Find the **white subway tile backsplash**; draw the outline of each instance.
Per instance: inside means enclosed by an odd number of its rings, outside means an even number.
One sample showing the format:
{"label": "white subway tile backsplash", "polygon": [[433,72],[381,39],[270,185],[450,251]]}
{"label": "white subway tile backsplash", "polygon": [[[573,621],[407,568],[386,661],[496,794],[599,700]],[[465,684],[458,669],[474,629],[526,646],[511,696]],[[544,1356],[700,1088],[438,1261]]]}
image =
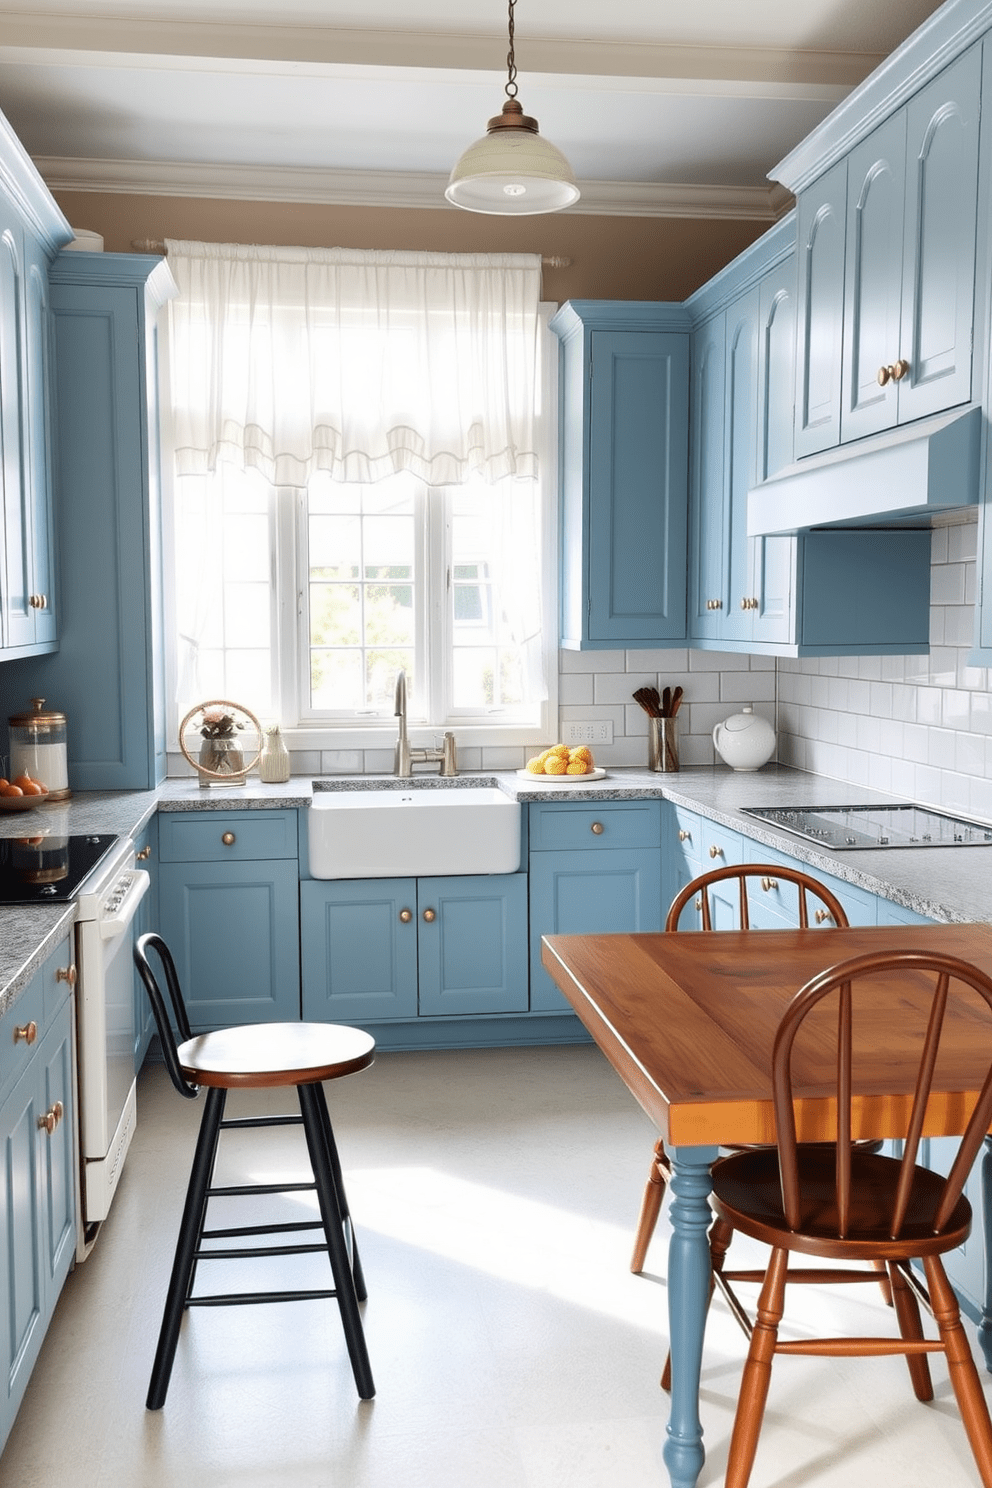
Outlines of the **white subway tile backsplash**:
{"label": "white subway tile backsplash", "polygon": [[578,706],[591,704],[593,700],[594,681],[595,673],[582,673],[562,672],[559,677],[559,704],[563,706],[572,705]]}

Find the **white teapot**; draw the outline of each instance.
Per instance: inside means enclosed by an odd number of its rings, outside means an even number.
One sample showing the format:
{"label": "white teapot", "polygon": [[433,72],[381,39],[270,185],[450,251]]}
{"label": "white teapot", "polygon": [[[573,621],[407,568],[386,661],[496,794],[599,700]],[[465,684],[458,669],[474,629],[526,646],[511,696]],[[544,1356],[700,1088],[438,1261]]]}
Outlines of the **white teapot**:
{"label": "white teapot", "polygon": [[776,732],[766,719],[754,713],[752,705],[745,705],[741,713],[733,716],[715,726],[712,734],[714,746],[723,760],[735,770],[744,771],[757,770],[771,758],[776,749]]}

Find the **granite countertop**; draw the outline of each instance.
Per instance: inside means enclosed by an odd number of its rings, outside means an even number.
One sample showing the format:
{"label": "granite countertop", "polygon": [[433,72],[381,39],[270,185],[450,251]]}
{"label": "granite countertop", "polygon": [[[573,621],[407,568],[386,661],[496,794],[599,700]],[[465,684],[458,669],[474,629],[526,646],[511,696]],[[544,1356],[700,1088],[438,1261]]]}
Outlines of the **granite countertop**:
{"label": "granite countertop", "polygon": [[[252,780],[241,786],[201,788],[194,779],[169,779],[155,791],[81,793],[66,802],[0,815],[0,837],[88,832],[137,835],[154,813],[306,808],[317,791],[405,790],[495,785],[521,801],[667,799],[822,871],[941,922],[992,921],[992,847],[900,849],[834,852],[741,814],[741,807],[798,806],[891,803],[897,798],[783,766],[769,765],[756,772],[735,772],[721,766],[658,774],[645,768],[611,768],[602,780],[564,784],[524,778],[515,771],[478,772],[444,780],[432,773],[401,781],[391,776],[298,777],[278,786]],[[0,907],[0,1015],[4,1012],[73,922],[73,905]]]}

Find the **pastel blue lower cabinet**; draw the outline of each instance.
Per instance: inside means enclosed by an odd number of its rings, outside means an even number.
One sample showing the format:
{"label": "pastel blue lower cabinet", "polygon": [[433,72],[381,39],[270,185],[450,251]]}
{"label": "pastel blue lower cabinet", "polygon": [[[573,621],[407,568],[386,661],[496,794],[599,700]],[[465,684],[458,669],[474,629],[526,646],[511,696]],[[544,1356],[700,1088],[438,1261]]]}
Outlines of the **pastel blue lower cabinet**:
{"label": "pastel blue lower cabinet", "polygon": [[530,860],[531,1011],[566,1011],[571,1006],[544,969],[541,962],[541,936],[548,934],[626,933],[660,931],[663,926],[662,850],[658,849],[619,849],[596,852],[532,852]]}
{"label": "pastel blue lower cabinet", "polygon": [[232,1024],[299,1020],[300,1014],[298,919],[298,869],[296,861],[263,860],[225,863],[161,864],[159,888],[159,927],[175,959],[194,1033]]}
{"label": "pastel blue lower cabinet", "polygon": [[[72,965],[70,942],[66,940],[49,958],[4,1021],[4,1041],[0,1056],[0,1088],[8,1089],[0,1107],[0,1367],[0,1449],[6,1439],[33,1368],[58,1297],[74,1258],[76,1237],[72,1011],[67,981],[56,979],[55,971]],[[30,1047],[23,1038],[13,1043],[14,1027],[35,1020],[42,1037]],[[51,1133],[39,1122],[53,1116]],[[12,1086],[8,1083],[15,1069],[19,1071]]]}
{"label": "pastel blue lower cabinet", "polygon": [[304,1019],[370,1024],[382,1021],[528,1012],[527,874],[440,877],[419,879],[309,880],[301,884],[301,928]]}

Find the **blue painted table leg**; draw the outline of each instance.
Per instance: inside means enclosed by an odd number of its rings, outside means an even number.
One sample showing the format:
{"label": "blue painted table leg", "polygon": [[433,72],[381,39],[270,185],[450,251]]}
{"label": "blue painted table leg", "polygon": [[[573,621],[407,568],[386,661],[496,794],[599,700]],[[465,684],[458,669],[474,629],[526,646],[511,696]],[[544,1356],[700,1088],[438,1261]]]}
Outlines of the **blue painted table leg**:
{"label": "blue painted table leg", "polygon": [[992,1137],[985,1136],[982,1166],[982,1210],[984,1237],[984,1303],[982,1317],[978,1332],[978,1338],[984,1354],[987,1370],[992,1374]]}
{"label": "blue painted table leg", "polygon": [[709,1295],[709,1253],[707,1233],[712,1217],[707,1198],[711,1190],[710,1168],[718,1153],[717,1147],[668,1149],[674,1165],[670,1211],[671,1233],[669,1249],[668,1280],[672,1388],[670,1416],[663,1455],[673,1488],[693,1488],[705,1461],[698,1404],[704,1328]]}

